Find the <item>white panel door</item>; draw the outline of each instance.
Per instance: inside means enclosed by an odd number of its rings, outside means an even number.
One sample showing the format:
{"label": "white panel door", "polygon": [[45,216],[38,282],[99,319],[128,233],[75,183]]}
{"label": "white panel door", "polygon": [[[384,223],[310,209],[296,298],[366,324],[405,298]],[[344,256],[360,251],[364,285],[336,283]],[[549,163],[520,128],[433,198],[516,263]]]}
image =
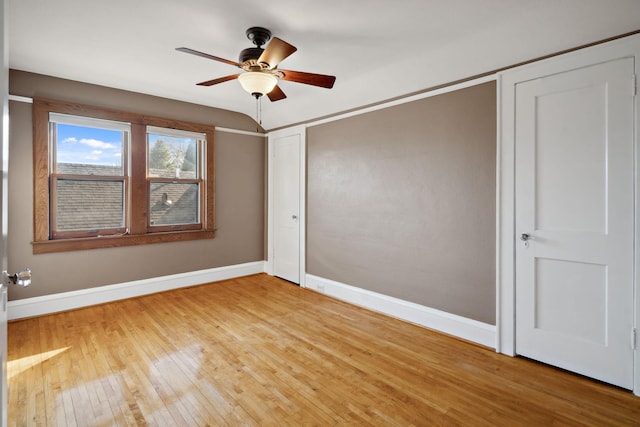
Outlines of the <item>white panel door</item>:
{"label": "white panel door", "polygon": [[[8,195],[8,128],[9,124],[8,113],[8,57],[7,28],[7,6],[5,0],[0,0],[0,101],[1,108],[0,137],[0,162],[2,174],[0,192],[0,273],[7,270]],[[7,404],[8,400],[7,391],[7,289],[4,274],[0,274],[1,281],[0,286],[0,362],[1,368],[0,377],[0,427],[7,426]]]}
{"label": "white panel door", "polygon": [[300,283],[300,193],[301,178],[300,163],[301,137],[299,133],[282,136],[277,136],[272,139],[273,147],[273,209],[273,274],[277,276],[298,284]]}
{"label": "white panel door", "polygon": [[633,82],[634,60],[627,58],[556,74],[521,83],[516,86],[516,270],[516,353],[629,389],[633,388],[633,352],[631,344],[633,321],[634,209]]}

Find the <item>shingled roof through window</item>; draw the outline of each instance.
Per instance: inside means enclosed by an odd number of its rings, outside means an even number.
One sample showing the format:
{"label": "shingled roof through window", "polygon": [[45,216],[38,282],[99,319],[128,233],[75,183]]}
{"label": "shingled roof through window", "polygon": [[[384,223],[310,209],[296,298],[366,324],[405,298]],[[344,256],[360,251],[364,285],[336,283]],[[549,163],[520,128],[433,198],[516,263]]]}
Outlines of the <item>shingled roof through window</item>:
{"label": "shingled roof through window", "polygon": [[[124,227],[124,197],[123,182],[116,178],[122,176],[121,167],[115,166],[69,163],[58,163],[58,173],[63,174],[85,176],[89,179],[59,179],[56,186],[56,200],[57,206],[56,231],[87,230]],[[166,225],[191,224],[199,222],[198,184],[171,182],[154,182],[151,186],[150,220],[152,225]],[[158,177],[175,178],[175,172],[152,170],[150,175]],[[114,176],[114,181],[90,180],[91,175],[98,176]],[[196,177],[194,172],[181,172],[181,177],[187,179]]]}

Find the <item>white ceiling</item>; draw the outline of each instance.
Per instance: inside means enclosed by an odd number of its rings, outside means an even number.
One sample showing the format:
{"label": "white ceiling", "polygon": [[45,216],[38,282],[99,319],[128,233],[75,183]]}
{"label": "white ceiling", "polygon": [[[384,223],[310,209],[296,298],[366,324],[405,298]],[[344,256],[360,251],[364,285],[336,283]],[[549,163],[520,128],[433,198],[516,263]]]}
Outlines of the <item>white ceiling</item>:
{"label": "white ceiling", "polygon": [[263,127],[272,129],[368,105],[566,49],[640,29],[640,0],[634,0],[349,0],[268,0],[180,0],[6,0],[8,5],[9,37],[9,63],[11,68],[102,85],[237,111],[255,118],[256,102],[235,80],[210,87],[199,87],[195,83],[235,73],[240,70],[229,65],[174,51],[183,46],[235,61],[241,50],[252,46],[244,32],[252,26],[265,26],[276,36],[296,46],[299,50],[280,64],[280,68],[334,75],[338,78],[332,90],[282,81],[280,86],[289,98],[273,103],[264,98],[262,106]]}

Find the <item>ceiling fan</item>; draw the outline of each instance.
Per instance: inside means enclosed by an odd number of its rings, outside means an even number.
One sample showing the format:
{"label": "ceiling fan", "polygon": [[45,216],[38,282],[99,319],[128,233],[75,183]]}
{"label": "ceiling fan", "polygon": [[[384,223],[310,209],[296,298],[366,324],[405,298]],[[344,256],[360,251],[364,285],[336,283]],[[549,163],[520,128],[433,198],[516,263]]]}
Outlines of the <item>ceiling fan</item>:
{"label": "ceiling fan", "polygon": [[[239,61],[236,62],[184,47],[176,48],[178,51],[195,55],[232,65],[244,70],[244,72],[197,83],[201,86],[210,86],[232,80],[237,78],[243,88],[257,99],[266,94],[272,102],[287,98],[278,85],[278,80],[284,80],[331,89],[337,77],[319,74],[277,69],[278,64],[295,52],[297,48],[286,42],[276,37],[271,38],[271,31],[261,27],[252,27],[246,30],[246,37],[253,42],[256,47],[247,48],[240,52]],[[268,45],[264,50],[262,46],[271,39]]]}

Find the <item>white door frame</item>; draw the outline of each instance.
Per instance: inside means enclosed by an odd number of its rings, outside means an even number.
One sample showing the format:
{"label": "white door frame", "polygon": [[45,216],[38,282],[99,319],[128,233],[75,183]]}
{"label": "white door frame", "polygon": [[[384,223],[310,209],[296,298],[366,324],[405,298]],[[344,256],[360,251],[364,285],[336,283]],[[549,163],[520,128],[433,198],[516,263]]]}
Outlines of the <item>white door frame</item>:
{"label": "white door frame", "polygon": [[[507,355],[515,355],[515,247],[516,239],[515,214],[515,84],[554,73],[626,57],[633,57],[635,61],[635,73],[637,77],[640,73],[640,35],[634,35],[626,38],[602,44],[502,72],[499,76],[498,111],[499,119],[497,187],[498,208],[497,213],[497,277],[496,350]],[[634,140],[635,154],[635,194],[634,291],[635,305],[634,325],[637,337],[640,327],[640,289],[638,273],[640,269],[639,251],[640,247],[640,185],[638,170],[640,163],[640,105],[637,94],[635,100]],[[634,357],[634,393],[640,397],[640,352],[637,343],[635,348]],[[635,83],[630,75],[628,90],[632,91]]]}
{"label": "white door frame", "polygon": [[306,287],[306,125],[303,124],[267,133],[268,138],[267,193],[268,202],[267,211],[267,253],[266,270],[267,274],[273,275],[274,268],[273,264],[274,246],[274,208],[273,185],[274,179],[273,158],[275,150],[274,144],[276,139],[299,134],[300,146],[299,171],[300,171],[300,195],[299,193],[300,206],[298,222],[299,226],[299,245],[300,251],[299,278],[301,287]]}

